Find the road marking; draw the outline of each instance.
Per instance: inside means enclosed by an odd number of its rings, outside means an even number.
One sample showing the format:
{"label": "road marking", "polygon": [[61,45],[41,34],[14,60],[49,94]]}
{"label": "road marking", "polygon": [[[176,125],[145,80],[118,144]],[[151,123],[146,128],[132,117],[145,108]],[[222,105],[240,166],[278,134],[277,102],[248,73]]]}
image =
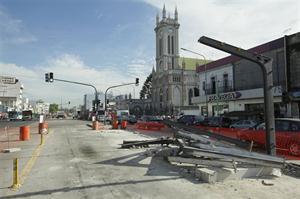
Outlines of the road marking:
{"label": "road marking", "polygon": [[[36,148],[32,154],[31,158],[29,160],[26,164],[22,171],[21,170],[20,181],[20,186],[24,183],[26,178],[29,174],[36,161],[36,160],[39,156],[43,147],[45,144],[48,137],[47,135],[45,139],[44,137],[44,142],[36,147]],[[48,135],[49,135],[51,131],[50,129]],[[14,190],[16,190],[15,188]]]}

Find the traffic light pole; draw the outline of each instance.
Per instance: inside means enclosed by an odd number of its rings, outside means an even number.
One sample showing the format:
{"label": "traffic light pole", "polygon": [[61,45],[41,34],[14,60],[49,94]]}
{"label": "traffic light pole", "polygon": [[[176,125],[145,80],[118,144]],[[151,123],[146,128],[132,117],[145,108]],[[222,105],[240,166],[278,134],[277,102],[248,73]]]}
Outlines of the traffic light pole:
{"label": "traffic light pole", "polygon": [[267,154],[275,156],[276,154],[276,149],[275,126],[274,114],[273,91],[273,86],[272,63],[272,59],[258,54],[253,53],[243,49],[227,44],[223,42],[219,41],[203,36],[197,41],[203,44],[207,45],[225,52],[232,54],[250,61],[259,65],[261,69],[263,74],[264,90],[264,101],[265,115],[264,113],[266,128],[266,144]]}
{"label": "traffic light pole", "polygon": [[107,94],[108,90],[112,89],[113,88],[125,86],[130,85],[135,85],[133,84],[137,85],[136,81],[135,83],[130,83],[118,85],[112,86],[107,88],[105,92],[105,100],[104,104],[105,112],[107,109]]}
{"label": "traffic light pole", "polygon": [[95,111],[99,110],[98,109],[98,103],[99,105],[98,100],[98,92],[95,86],[92,86],[94,85],[79,82],[71,81],[60,79],[53,78],[53,80],[58,81],[69,83],[71,83],[81,85],[88,86],[92,87],[95,91],[95,104],[96,102]]}

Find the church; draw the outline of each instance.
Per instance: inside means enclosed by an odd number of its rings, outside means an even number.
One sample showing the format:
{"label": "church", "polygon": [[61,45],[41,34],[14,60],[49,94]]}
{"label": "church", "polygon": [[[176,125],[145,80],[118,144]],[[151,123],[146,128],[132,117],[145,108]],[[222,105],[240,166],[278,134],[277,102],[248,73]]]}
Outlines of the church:
{"label": "church", "polygon": [[198,110],[200,107],[192,105],[192,97],[195,97],[199,95],[199,89],[197,83],[197,79],[196,66],[204,63],[205,60],[179,57],[179,34],[178,32],[180,25],[178,21],[178,12],[176,7],[174,13],[174,18],[170,18],[170,14],[166,17],[166,10],[164,5],[162,12],[162,16],[161,20],[157,13],[155,30],[156,38],[156,65],[155,70],[153,67],[152,76],[152,108],[155,114],[164,114],[169,115],[173,114],[175,115],[184,112]]}

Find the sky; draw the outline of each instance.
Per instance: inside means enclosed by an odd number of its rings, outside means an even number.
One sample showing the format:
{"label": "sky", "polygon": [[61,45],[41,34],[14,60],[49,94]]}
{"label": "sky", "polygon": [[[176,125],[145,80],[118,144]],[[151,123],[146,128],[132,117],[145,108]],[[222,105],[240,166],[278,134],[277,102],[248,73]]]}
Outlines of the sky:
{"label": "sky", "polygon": [[[292,34],[300,31],[300,1],[295,0],[164,0],[28,0],[0,0],[0,75],[15,76],[24,84],[24,96],[30,99],[42,99],[51,103],[69,102],[73,105],[83,104],[83,94],[93,93],[93,88],[58,82],[48,83],[44,82],[44,73],[52,71],[55,78],[83,82],[95,85],[99,91],[104,91],[108,87],[118,84],[134,82],[136,77],[140,78],[140,87],[130,86],[113,89],[115,95],[130,93],[135,93],[135,97],[139,97],[139,90],[155,64],[155,17],[158,12],[161,18],[161,11],[164,4],[168,13],[173,17],[175,6],[178,10],[180,27],[179,32],[179,40],[180,46],[200,53],[211,61],[228,55],[197,42],[200,36],[206,36],[247,49],[283,36]],[[180,51],[180,56],[195,57],[194,55]]]}

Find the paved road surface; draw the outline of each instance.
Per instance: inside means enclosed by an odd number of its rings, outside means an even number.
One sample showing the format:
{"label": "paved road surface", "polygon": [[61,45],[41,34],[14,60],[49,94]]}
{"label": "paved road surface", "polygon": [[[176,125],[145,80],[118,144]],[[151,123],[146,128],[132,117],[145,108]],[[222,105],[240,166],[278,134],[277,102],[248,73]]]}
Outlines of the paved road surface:
{"label": "paved road surface", "polygon": [[[90,130],[90,128],[86,126],[87,122],[70,120],[61,120],[59,121],[49,121],[50,133],[43,148],[32,169],[26,178],[24,183],[19,191],[10,191],[2,187],[0,191],[0,197],[7,198],[69,198],[73,199],[82,198],[221,198],[293,198],[300,198],[299,180],[284,176],[274,181],[274,186],[263,186],[260,180],[254,179],[250,180],[236,181],[214,184],[216,185],[203,184],[192,178],[186,177],[190,175],[183,170],[171,165],[160,158],[153,158],[145,156],[144,149],[118,149],[119,145],[123,139],[146,139],[147,135],[141,135],[126,131],[118,130],[105,131],[103,132]],[[6,175],[10,175],[9,171]]]}

